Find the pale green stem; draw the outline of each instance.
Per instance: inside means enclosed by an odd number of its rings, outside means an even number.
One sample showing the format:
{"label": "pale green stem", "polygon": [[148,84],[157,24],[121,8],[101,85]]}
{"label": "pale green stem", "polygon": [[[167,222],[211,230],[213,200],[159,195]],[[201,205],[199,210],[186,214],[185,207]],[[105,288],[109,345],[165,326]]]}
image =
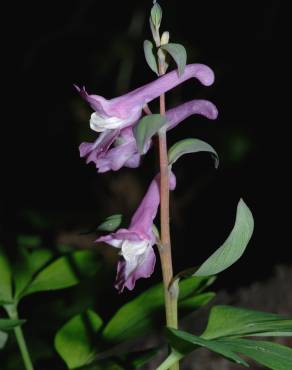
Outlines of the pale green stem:
{"label": "pale green stem", "polygon": [[[23,360],[24,365],[26,370],[34,370],[34,369],[28,349],[26,343],[21,326],[18,326],[14,328],[14,332],[19,349]],[[15,305],[8,305],[5,307],[7,311],[10,318],[13,319],[18,320],[18,314],[17,309]]]}

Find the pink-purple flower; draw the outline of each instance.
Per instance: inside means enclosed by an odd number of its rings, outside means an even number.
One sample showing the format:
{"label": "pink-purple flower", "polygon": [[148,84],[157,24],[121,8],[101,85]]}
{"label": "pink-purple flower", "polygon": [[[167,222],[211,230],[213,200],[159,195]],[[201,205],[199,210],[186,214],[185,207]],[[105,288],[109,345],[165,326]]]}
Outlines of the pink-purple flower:
{"label": "pink-purple flower", "polygon": [[[153,232],[153,221],[156,216],[160,202],[159,181],[160,177],[156,176],[151,183],[147,191],[138,208],[132,218],[128,229],[120,229],[114,233],[98,238],[95,242],[104,242],[112,246],[120,249],[120,257],[117,268],[117,273],[115,286],[121,294],[125,287],[130,290],[134,288],[136,281],[141,278],[146,278],[150,277],[154,270],[156,259],[153,246],[157,241]],[[176,180],[174,174],[170,172],[170,189],[173,190],[176,185]]]}
{"label": "pink-purple flower", "polygon": [[[81,157],[85,157],[87,163],[94,162],[96,167],[100,173],[111,170],[115,171],[120,169],[122,167],[137,168],[140,164],[141,156],[138,150],[135,139],[133,134],[132,127],[127,127],[120,130],[109,130],[102,132],[94,143],[82,143],[79,148]],[[178,124],[191,115],[199,114],[213,120],[217,118],[218,112],[214,104],[206,100],[192,100],[166,112],[167,124],[167,131],[177,126]],[[144,150],[144,154],[148,151],[151,145],[151,139],[145,143]]]}
{"label": "pink-purple flower", "polygon": [[172,71],[157,79],[122,96],[109,100],[97,95],[89,95],[84,88],[80,89],[77,85],[76,87],[80,94],[90,105],[94,111],[90,120],[90,126],[94,131],[101,132],[108,130],[122,129],[122,128],[133,125],[140,117],[142,113],[143,107],[151,101],[185,81],[191,78],[197,78],[203,85],[208,86],[214,82],[214,73],[208,66],[201,64],[191,64],[186,66],[184,73],[180,77],[176,70]]}
{"label": "pink-purple flower", "polygon": [[[184,74],[179,77],[177,71],[173,71],[131,92],[119,97],[109,100],[97,95],[89,95],[84,88],[76,87],[80,94],[90,105],[94,111],[91,116],[90,122],[90,126],[94,131],[101,132],[94,143],[84,142],[79,146],[80,156],[86,158],[86,163],[94,162],[99,172],[105,172],[111,170],[115,171],[124,166],[132,168],[138,167],[140,163],[140,157],[132,131],[132,128],[137,122],[141,116],[143,108],[150,102],[162,94],[180,84],[190,78],[196,78],[203,84],[207,86],[211,85],[214,80],[214,75],[212,70],[204,64],[191,64],[186,66]],[[172,128],[191,114],[201,114],[211,119],[215,119],[217,115],[217,109],[213,104],[205,100],[193,100],[167,112],[168,125],[168,129]],[[145,154],[151,146],[151,140],[144,147]]]}

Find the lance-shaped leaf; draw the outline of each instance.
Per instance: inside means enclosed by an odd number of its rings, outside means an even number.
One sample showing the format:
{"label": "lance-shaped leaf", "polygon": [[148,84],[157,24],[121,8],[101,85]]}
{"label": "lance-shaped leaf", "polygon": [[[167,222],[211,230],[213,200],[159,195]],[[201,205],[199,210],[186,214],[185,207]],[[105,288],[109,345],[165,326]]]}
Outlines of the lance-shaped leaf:
{"label": "lance-shaped leaf", "polygon": [[219,341],[211,340],[206,340],[194,335],[190,334],[186,332],[174,329],[167,328],[167,338],[172,348],[172,351],[168,358],[156,369],[159,370],[168,370],[170,366],[174,364],[193,351],[201,347],[205,348],[222,356],[234,362],[244,366],[248,367],[248,364],[239,356],[227,345]]}
{"label": "lance-shaped leaf", "polygon": [[6,303],[11,301],[12,299],[12,281],[11,270],[10,265],[0,245],[0,304]]}
{"label": "lance-shaped leaf", "polygon": [[167,337],[169,342],[173,349],[170,355],[156,370],[166,370],[173,364],[191,352],[199,347],[203,347],[241,365],[248,366],[248,363],[243,360],[238,354],[244,355],[273,370],[287,370],[292,368],[292,349],[288,347],[275,343],[263,341],[242,339],[234,338],[230,339],[226,338],[211,340],[207,340],[182,331],[168,328],[167,331]]}
{"label": "lance-shaped leaf", "polygon": [[119,227],[122,222],[122,215],[120,214],[114,214],[114,215],[107,217],[104,222],[101,223],[97,228],[97,230],[102,231],[111,232],[115,230]]}
{"label": "lance-shaped leaf", "polygon": [[254,335],[266,335],[268,332],[270,336],[278,336],[283,333],[292,334],[292,318],[286,318],[279,315],[246,309],[229,306],[225,306],[214,306],[211,310],[207,326],[201,337],[205,339],[213,339],[223,337]]}
{"label": "lance-shaped leaf", "polygon": [[187,139],[181,140],[176,143],[170,148],[168,152],[168,156],[169,164],[171,165],[175,163],[180,157],[186,154],[193,153],[203,152],[207,152],[211,153],[211,154],[214,159],[215,163],[215,167],[217,168],[219,164],[219,159],[218,155],[212,146],[205,142],[198,139],[189,138]]}
{"label": "lance-shaped leaf", "polygon": [[150,67],[152,71],[158,75],[159,74],[158,71],[157,63],[153,50],[153,45],[151,41],[147,40],[145,40],[143,45],[144,49],[145,58],[149,67]]}
{"label": "lance-shaped leaf", "polygon": [[25,321],[25,320],[7,319],[0,319],[0,328],[1,332],[3,329],[4,331],[13,329],[18,326],[22,325]]}
{"label": "lance-shaped leaf", "polygon": [[161,127],[165,125],[167,121],[165,117],[159,114],[152,114],[144,117],[139,121],[133,129],[133,131],[137,144],[140,153],[143,154],[144,146],[147,141],[154,135],[158,132]]}
{"label": "lance-shaped leaf", "polygon": [[178,73],[180,77],[184,72],[187,60],[187,54],[185,48],[181,44],[173,43],[169,43],[161,46],[161,50],[162,49],[169,53],[174,60],[177,65],[178,69]]}
{"label": "lance-shaped leaf", "polygon": [[235,338],[231,340],[225,339],[218,341],[235,352],[242,354],[251,358],[260,364],[270,369],[277,370],[285,370],[292,369],[292,348],[290,348],[280,344],[266,341],[253,340],[243,339],[235,339]]}
{"label": "lance-shaped leaf", "polygon": [[253,217],[251,212],[247,206],[241,198],[238,204],[237,209],[236,218],[234,227],[229,236],[222,246],[213,253],[199,268],[194,275],[197,276],[208,276],[217,274],[222,271],[226,269],[236,262],[243,254],[252,235],[254,227],[254,222]]}
{"label": "lance-shaped leaf", "polygon": [[55,337],[55,348],[70,369],[74,369],[86,365],[90,359],[94,352],[95,335],[100,329],[102,325],[102,319],[94,312],[88,309],[87,311],[72,318],[58,331]]}
{"label": "lance-shaped leaf", "polygon": [[51,263],[39,272],[32,280],[25,290],[21,292],[20,297],[37,292],[62,289],[73,286],[79,283],[80,279],[94,274],[99,267],[98,262],[91,251],[79,251],[59,258]]}
{"label": "lance-shaped leaf", "polygon": [[[104,329],[103,334],[104,339],[114,342],[120,342],[132,338],[136,336],[143,335],[153,330],[161,327],[164,311],[164,300],[163,285],[159,284],[144,292],[120,308],[108,323]],[[191,277],[181,281],[179,287],[179,305],[182,304],[182,308],[186,308],[188,307],[183,307],[184,301],[200,294],[209,284],[211,278],[201,277]],[[192,303],[188,302],[186,306],[190,307]],[[208,300],[204,297],[203,304]],[[195,306],[194,301],[192,306]],[[198,305],[198,301],[195,303]]]}

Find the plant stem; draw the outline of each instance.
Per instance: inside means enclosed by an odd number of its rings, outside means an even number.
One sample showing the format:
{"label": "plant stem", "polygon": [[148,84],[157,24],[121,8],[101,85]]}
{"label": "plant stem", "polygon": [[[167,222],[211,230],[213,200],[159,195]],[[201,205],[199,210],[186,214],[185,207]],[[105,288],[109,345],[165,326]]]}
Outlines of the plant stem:
{"label": "plant stem", "polygon": [[[34,369],[30,356],[26,343],[21,326],[18,326],[14,328],[14,332],[17,342],[26,370],[34,370]],[[10,305],[5,307],[7,311],[10,318],[18,320],[18,314],[17,309],[15,305]]]}
{"label": "plant stem", "polygon": [[[161,248],[159,248],[161,263],[164,287],[166,320],[167,327],[178,328],[177,302],[177,294],[169,289],[173,276],[172,258],[171,251],[171,243],[169,219],[169,173],[167,149],[166,127],[162,127],[159,132],[159,152],[160,174],[160,195],[161,201],[160,212],[161,234]],[[160,114],[165,116],[165,94],[160,96]],[[165,74],[164,61],[159,60],[159,74],[161,75]],[[179,363],[173,365],[168,369],[172,370],[179,370]]]}

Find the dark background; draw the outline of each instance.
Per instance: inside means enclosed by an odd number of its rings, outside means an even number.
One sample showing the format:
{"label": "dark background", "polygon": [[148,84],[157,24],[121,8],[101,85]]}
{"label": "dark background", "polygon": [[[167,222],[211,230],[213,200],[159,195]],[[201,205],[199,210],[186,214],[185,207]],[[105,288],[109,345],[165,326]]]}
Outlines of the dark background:
{"label": "dark background", "polygon": [[[89,92],[112,98],[156,78],[144,62],[142,40],[151,38],[147,20],[152,1],[123,1],[107,2],[84,0],[66,2],[19,2],[11,12],[13,20],[12,48],[13,62],[16,66],[11,73],[13,93],[11,97],[13,108],[4,129],[9,129],[9,136],[1,132],[7,170],[4,179],[1,236],[9,251],[13,255],[13,242],[19,233],[42,233],[51,240],[70,236],[73,246],[91,248],[95,235],[80,237],[79,232],[96,226],[103,218],[115,212],[131,216],[155,172],[155,156],[151,154],[145,158],[142,167],[136,170],[125,169],[103,175],[97,174],[93,165],[87,165],[79,157],[78,146],[81,142],[95,137],[88,124],[91,111],[74,90],[73,83],[85,85]],[[170,144],[184,137],[195,137],[208,141],[220,154],[221,164],[216,172],[208,155],[191,156],[176,164],[178,186],[172,198],[172,214],[174,261],[176,271],[199,263],[224,241],[233,224],[237,202],[242,196],[255,216],[255,233],[244,257],[219,279],[218,286],[231,288],[270,276],[275,265],[281,263],[291,263],[289,203],[290,197],[287,181],[290,166],[287,140],[289,136],[289,106],[284,104],[286,78],[283,10],[281,1],[267,2],[199,2],[174,0],[161,2],[164,12],[162,30],[170,31],[171,41],[184,44],[188,52],[188,62],[207,63],[216,73],[216,83],[208,88],[202,88],[198,82],[189,81],[167,96],[168,107],[196,97],[210,99],[219,108],[219,118],[214,122],[195,115],[170,134]],[[159,270],[153,279],[159,280]]]}

